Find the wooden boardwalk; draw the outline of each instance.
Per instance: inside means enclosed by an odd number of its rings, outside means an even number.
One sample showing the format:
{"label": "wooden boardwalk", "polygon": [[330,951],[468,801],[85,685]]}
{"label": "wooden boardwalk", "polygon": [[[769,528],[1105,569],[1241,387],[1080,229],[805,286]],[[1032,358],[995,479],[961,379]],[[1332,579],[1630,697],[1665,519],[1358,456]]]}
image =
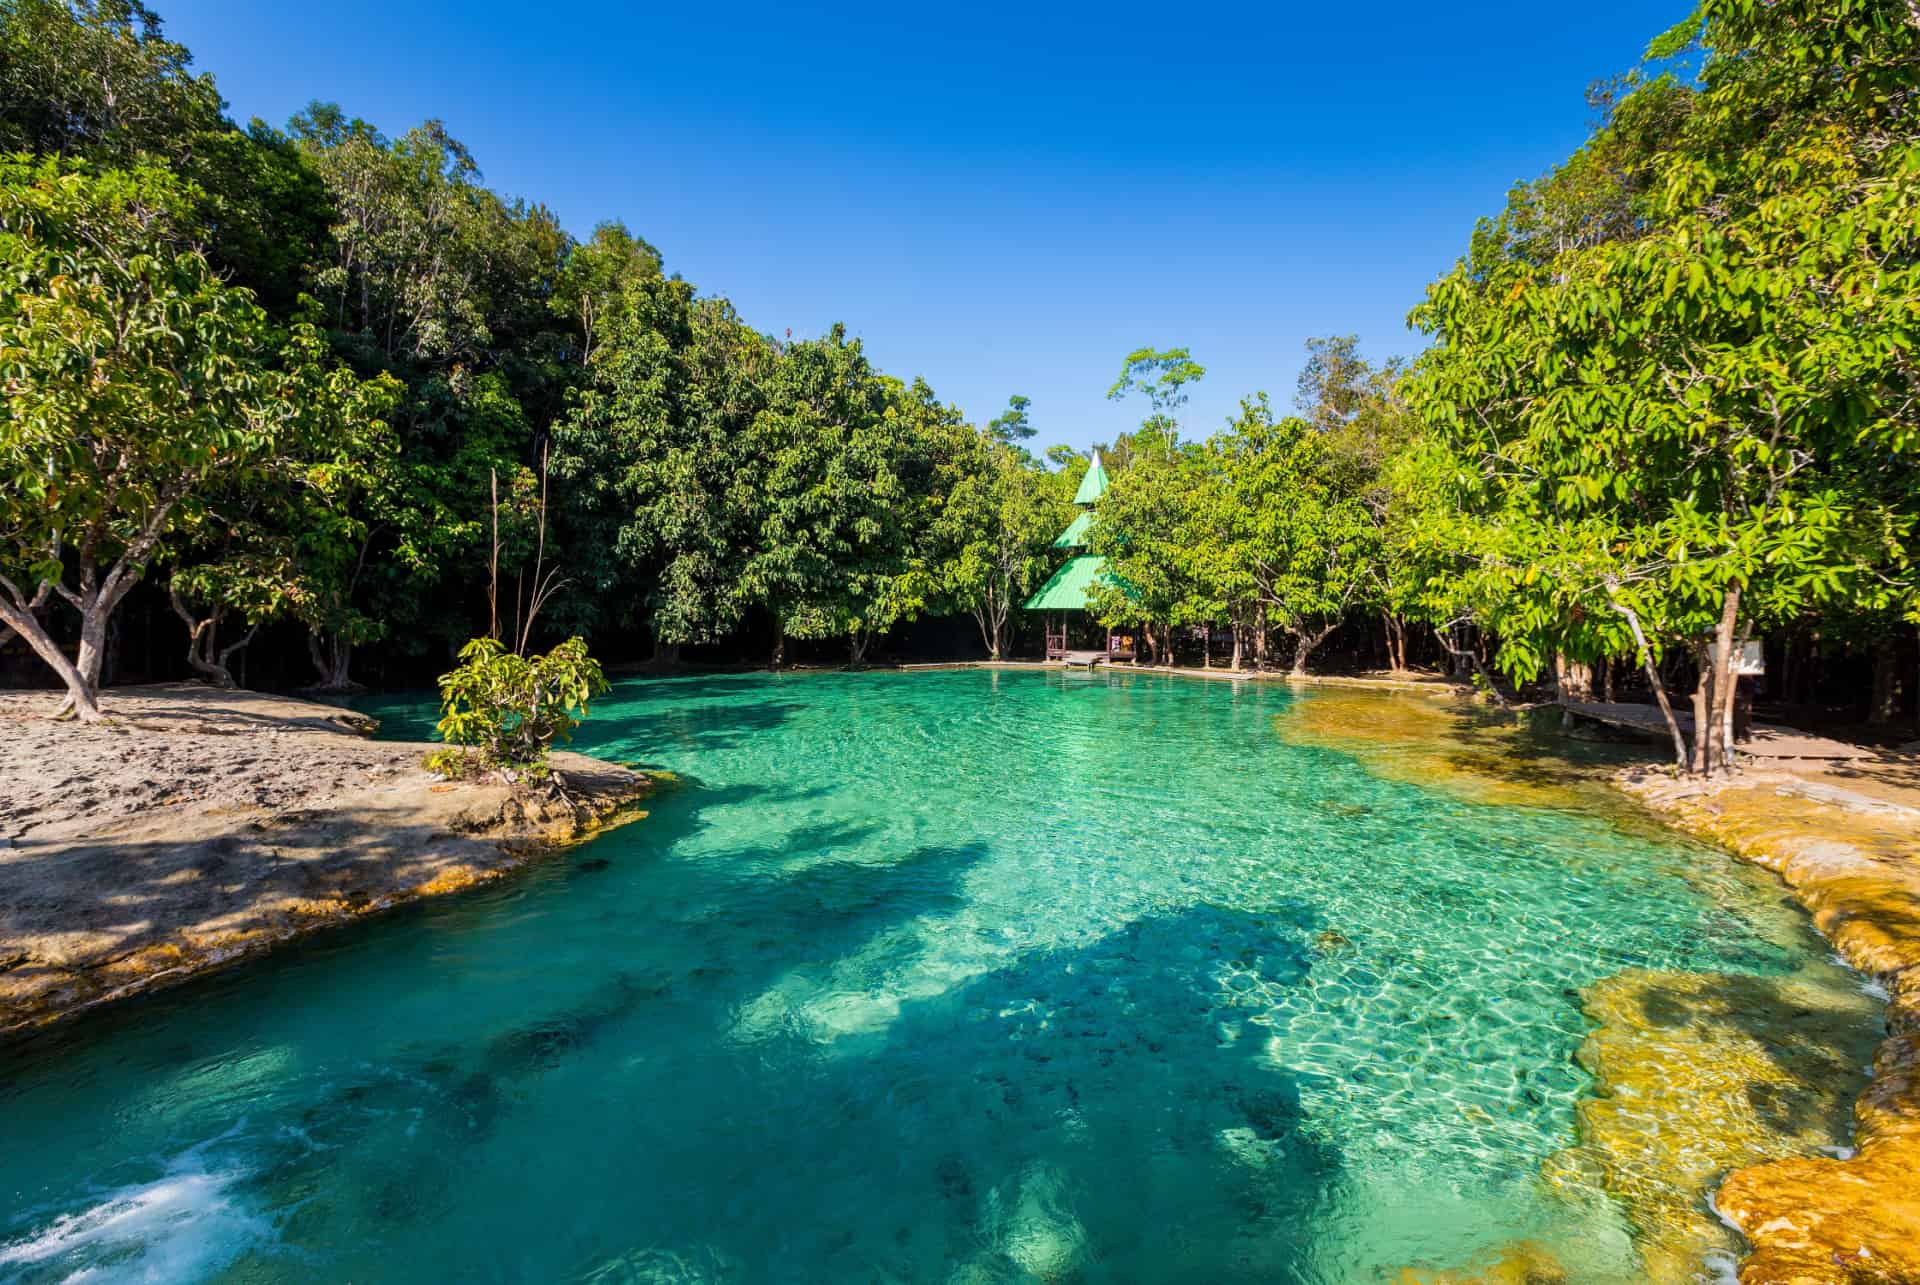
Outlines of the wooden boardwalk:
{"label": "wooden boardwalk", "polygon": [[1060,659],[1069,667],[1089,667],[1108,661],[1109,657],[1106,651],[1096,650],[1072,650],[1064,652]]}
{"label": "wooden boardwalk", "polygon": [[[1737,751],[1757,759],[1790,759],[1860,761],[1876,758],[1874,750],[1778,725],[1754,723],[1748,738],[1737,745]],[[1669,731],[1657,706],[1645,704],[1568,701],[1561,702],[1562,707],[1573,715],[1606,725],[1666,739]],[[1675,710],[1682,731],[1691,736],[1693,721],[1690,711]]]}

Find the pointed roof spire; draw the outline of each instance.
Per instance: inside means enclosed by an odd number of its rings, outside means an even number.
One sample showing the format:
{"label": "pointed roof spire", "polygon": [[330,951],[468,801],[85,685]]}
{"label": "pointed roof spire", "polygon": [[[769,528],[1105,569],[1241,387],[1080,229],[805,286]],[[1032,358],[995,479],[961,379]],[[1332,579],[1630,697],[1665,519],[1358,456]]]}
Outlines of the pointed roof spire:
{"label": "pointed roof spire", "polygon": [[1074,503],[1078,505],[1092,505],[1102,498],[1108,489],[1109,479],[1103,465],[1100,453],[1096,450],[1091,464],[1074,497]]}

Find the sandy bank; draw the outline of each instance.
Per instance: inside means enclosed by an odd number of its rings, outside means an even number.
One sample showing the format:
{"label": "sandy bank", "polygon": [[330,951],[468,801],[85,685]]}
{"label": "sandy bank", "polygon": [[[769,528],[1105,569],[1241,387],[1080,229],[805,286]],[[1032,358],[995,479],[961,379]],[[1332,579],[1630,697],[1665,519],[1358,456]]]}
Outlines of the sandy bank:
{"label": "sandy bank", "polygon": [[554,755],[578,806],[520,800],[503,784],[447,783],[419,767],[426,745],[369,740],[370,720],[329,706],[283,697],[178,684],[112,690],[104,702],[110,721],[90,726],[48,722],[45,693],[0,693],[0,1035],[180,980],[330,924],[342,923],[416,897],[451,892],[499,877],[531,856],[626,815],[651,784],[641,773],[575,754]]}

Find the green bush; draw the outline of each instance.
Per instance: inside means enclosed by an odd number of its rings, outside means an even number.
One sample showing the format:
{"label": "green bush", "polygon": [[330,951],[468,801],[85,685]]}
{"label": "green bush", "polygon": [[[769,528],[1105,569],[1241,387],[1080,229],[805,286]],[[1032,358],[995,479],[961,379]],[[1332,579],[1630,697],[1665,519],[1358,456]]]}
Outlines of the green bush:
{"label": "green bush", "polygon": [[[608,689],[600,664],[589,656],[584,640],[573,637],[543,655],[525,656],[506,650],[498,640],[483,637],[471,640],[459,653],[461,665],[438,680],[443,704],[438,730],[448,743],[475,747],[487,766],[523,769],[541,766],[553,741],[566,741],[588,711],[589,700]],[[452,776],[460,774],[448,753],[443,752],[430,757],[429,765]]]}

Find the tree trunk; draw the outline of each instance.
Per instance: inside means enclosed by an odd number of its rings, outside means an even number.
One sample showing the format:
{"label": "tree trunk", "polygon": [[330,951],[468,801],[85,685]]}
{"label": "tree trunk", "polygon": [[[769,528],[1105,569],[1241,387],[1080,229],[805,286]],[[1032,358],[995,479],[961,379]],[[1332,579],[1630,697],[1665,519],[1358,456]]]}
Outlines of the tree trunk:
{"label": "tree trunk", "polygon": [[1236,673],[1243,671],[1244,635],[1244,629],[1241,621],[1237,616],[1231,622],[1233,644],[1231,668]]}
{"label": "tree trunk", "polygon": [[1691,701],[1694,728],[1688,769],[1693,775],[1704,776],[1712,769],[1710,728],[1713,708],[1713,665],[1709,648],[1703,646],[1696,648],[1698,675]]}
{"label": "tree trunk", "polygon": [[1875,645],[1871,693],[1867,721],[1873,725],[1886,725],[1897,716],[1899,705],[1899,689],[1896,651],[1892,639],[1883,639]]}
{"label": "tree trunk", "polygon": [[196,618],[177,590],[170,586],[168,592],[172,610],[188,628],[189,636],[186,657],[190,668],[206,677],[221,689],[232,689],[235,685],[232,675],[221,662],[225,654],[216,651],[219,625],[224,615],[224,609],[216,606],[206,618]]}
{"label": "tree trunk", "polygon": [[777,628],[769,664],[769,669],[776,670],[781,668],[784,662],[785,640],[784,630]]}
{"label": "tree trunk", "polygon": [[1683,771],[1687,769],[1688,759],[1686,743],[1673,710],[1663,681],[1636,613],[1613,597],[1612,586],[1608,585],[1609,605],[1626,619],[1635,641],[1638,655],[1656,701],[1668,728],[1674,749],[1676,767]]}
{"label": "tree trunk", "polygon": [[102,716],[96,691],[53,639],[36,615],[0,599],[0,622],[13,630],[60,678],[68,692],[57,713],[63,715],[69,712],[83,722],[97,722]]}
{"label": "tree trunk", "polygon": [[1268,658],[1268,627],[1264,603],[1256,607],[1254,626],[1254,666],[1257,671],[1263,671],[1267,668]]}
{"label": "tree trunk", "polygon": [[1210,669],[1211,655],[1211,641],[1212,625],[1210,621],[1203,626],[1203,634],[1202,638],[1203,648],[1203,671]]}
{"label": "tree trunk", "polygon": [[1391,612],[1383,611],[1382,618],[1385,634],[1389,667],[1391,672],[1400,673],[1407,671],[1406,650],[1406,633],[1404,621]]}
{"label": "tree trunk", "polygon": [[325,634],[321,631],[309,629],[308,638],[309,656],[316,669],[317,681],[309,690],[330,693],[343,693],[357,690],[349,674],[354,645],[338,633]]}
{"label": "tree trunk", "polygon": [[1741,646],[1736,630],[1742,594],[1740,587],[1736,585],[1726,591],[1721,619],[1716,630],[1716,660],[1712,686],[1713,703],[1709,711],[1709,770],[1733,771],[1736,767],[1731,734],[1739,658]]}
{"label": "tree trunk", "polygon": [[1469,646],[1464,639],[1450,636],[1452,625],[1445,629],[1436,628],[1435,634],[1452,658],[1457,675],[1464,671],[1470,670],[1484,688],[1503,709],[1510,709],[1511,705],[1484,662],[1477,645]]}
{"label": "tree trunk", "polygon": [[1562,653],[1555,651],[1555,680],[1557,697],[1561,700],[1587,701],[1593,698],[1593,670],[1586,663],[1570,660]]}
{"label": "tree trunk", "polygon": [[1330,625],[1315,633],[1303,628],[1295,632],[1295,647],[1289,676],[1295,678],[1304,678],[1308,676],[1307,663],[1311,656],[1317,649],[1334,631],[1335,625]]}
{"label": "tree trunk", "polygon": [[849,663],[851,668],[859,669],[864,666],[865,658],[872,636],[868,631],[855,629],[849,636]]}

